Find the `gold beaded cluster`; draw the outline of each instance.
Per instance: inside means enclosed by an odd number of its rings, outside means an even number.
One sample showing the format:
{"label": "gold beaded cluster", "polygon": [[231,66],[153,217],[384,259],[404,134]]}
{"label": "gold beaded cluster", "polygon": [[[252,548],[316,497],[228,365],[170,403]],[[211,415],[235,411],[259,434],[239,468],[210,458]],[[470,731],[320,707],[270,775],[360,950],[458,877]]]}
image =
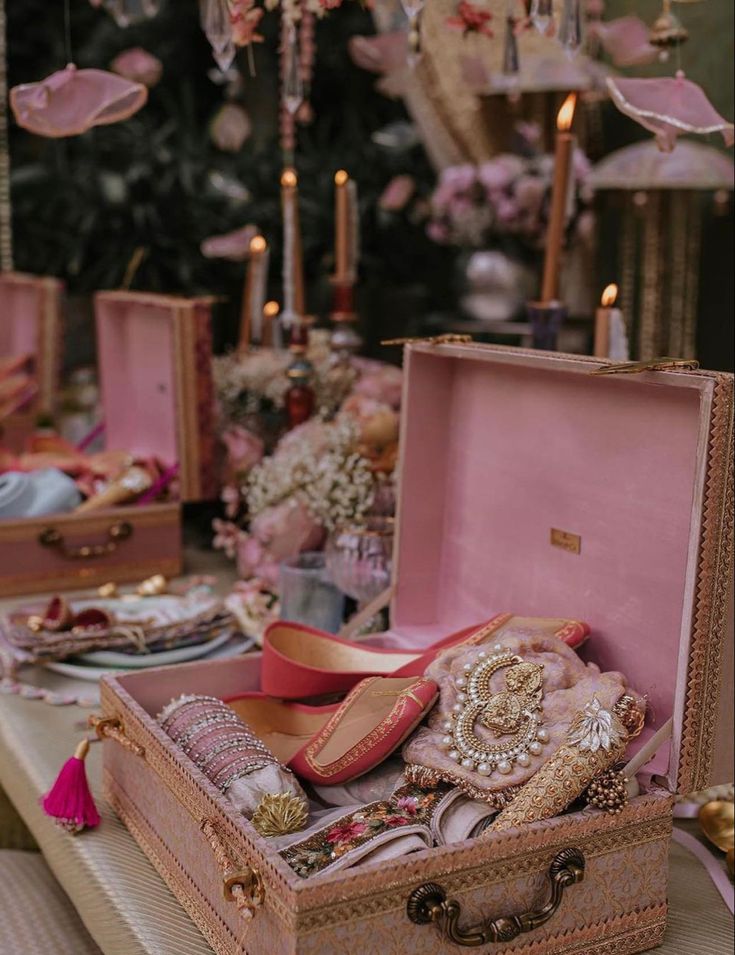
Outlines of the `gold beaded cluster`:
{"label": "gold beaded cluster", "polygon": [[[505,776],[512,771],[514,762],[526,768],[533,757],[541,754],[543,744],[549,741],[549,733],[541,724],[542,666],[524,661],[521,657],[497,643],[491,651],[480,650],[474,660],[464,663],[462,671],[454,680],[457,691],[457,700],[442,727],[446,734],[441,741],[449,759],[482,776],[489,776],[496,771]],[[505,668],[505,691],[495,693],[491,690],[490,681],[494,674]],[[507,741],[490,742],[477,734],[475,726],[478,722],[497,737],[511,737]]]}
{"label": "gold beaded cluster", "polygon": [[593,779],[588,788],[585,795],[587,803],[592,806],[613,815],[621,813],[628,802],[627,780],[621,772],[613,769],[609,769],[601,773]]}

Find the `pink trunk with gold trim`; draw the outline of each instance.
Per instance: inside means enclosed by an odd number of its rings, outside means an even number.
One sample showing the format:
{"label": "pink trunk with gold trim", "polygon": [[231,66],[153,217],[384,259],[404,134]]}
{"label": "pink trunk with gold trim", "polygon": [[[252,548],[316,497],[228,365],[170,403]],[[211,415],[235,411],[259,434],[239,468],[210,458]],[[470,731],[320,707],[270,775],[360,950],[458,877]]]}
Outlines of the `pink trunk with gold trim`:
{"label": "pink trunk with gold trim", "polygon": [[[635,376],[590,376],[599,363],[585,358],[459,343],[413,345],[408,353],[403,413],[399,536],[389,645],[420,647],[462,626],[503,611],[587,620],[593,633],[581,652],[607,669],[619,669],[651,700],[653,730],[672,718],[673,738],[652,763],[641,795],[616,817],[591,809],[452,845],[306,879],[298,877],[192,764],[186,764],[155,721],[155,713],[173,696],[183,692],[231,696],[259,686],[259,657],[181,666],[103,680],[104,715],[117,718],[138,752],[105,741],[105,787],[112,804],[219,955],[329,955],[351,951],[447,953],[462,949],[417,915],[417,901],[439,890],[459,904],[458,935],[478,927],[508,940],[481,944],[478,951],[517,955],[628,955],[657,946],[665,931],[667,867],[673,795],[733,778],[727,715],[733,661],[728,598],[732,555],[732,376],[696,371],[645,372]],[[513,917],[539,910],[551,895],[551,867],[565,849],[584,856],[584,879],[566,887],[551,918],[514,938],[505,934]],[[262,902],[247,923],[222,885],[236,871],[244,892],[262,893]]]}

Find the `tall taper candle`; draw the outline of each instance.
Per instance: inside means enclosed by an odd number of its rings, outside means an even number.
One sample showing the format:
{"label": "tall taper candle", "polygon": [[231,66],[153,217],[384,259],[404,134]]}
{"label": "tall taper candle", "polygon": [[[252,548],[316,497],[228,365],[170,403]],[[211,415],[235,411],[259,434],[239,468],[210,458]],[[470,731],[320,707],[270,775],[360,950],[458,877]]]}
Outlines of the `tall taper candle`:
{"label": "tall taper candle", "polygon": [[353,278],[352,273],[353,265],[350,261],[351,229],[351,213],[350,206],[351,202],[350,181],[348,173],[340,169],[334,176],[335,188],[335,268],[334,281],[339,284],[350,282]]}
{"label": "tall taper candle", "polygon": [[284,231],[283,254],[283,274],[284,296],[283,315],[286,323],[291,322],[293,315],[303,315],[305,310],[302,250],[298,204],[298,179],[294,168],[288,167],[282,172],[281,181],[282,210]]}
{"label": "tall taper candle", "polygon": [[262,312],[265,295],[265,283],[267,275],[268,248],[265,238],[259,234],[251,239],[249,246],[249,258],[246,274],[241,311],[239,342],[238,349],[242,352],[249,350],[252,337],[260,339],[262,335]]}
{"label": "tall taper candle", "polygon": [[541,296],[541,301],[546,303],[557,300],[561,251],[567,216],[567,194],[569,186],[571,163],[575,139],[574,135],[570,132],[573,120],[576,103],[576,93],[570,93],[560,109],[557,118],[557,130],[554,163],[554,174],[549,221],[546,238],[546,244]]}

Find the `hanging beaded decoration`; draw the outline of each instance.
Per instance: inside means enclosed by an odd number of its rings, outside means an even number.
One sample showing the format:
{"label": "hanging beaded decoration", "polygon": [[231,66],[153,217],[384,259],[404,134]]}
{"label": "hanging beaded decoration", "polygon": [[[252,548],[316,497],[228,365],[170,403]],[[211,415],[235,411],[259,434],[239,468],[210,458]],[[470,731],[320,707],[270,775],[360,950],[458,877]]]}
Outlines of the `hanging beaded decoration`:
{"label": "hanging beaded decoration", "polygon": [[[473,662],[464,663],[463,673],[454,679],[458,694],[449,719],[443,727],[447,735],[443,737],[442,744],[448,751],[447,757],[487,777],[496,771],[505,775],[510,773],[515,762],[524,767],[530,765],[531,757],[541,754],[543,744],[549,741],[549,733],[541,724],[542,676],[543,666],[525,661],[519,656],[497,644],[490,652],[481,649]],[[477,721],[497,737],[510,737],[508,741],[489,742],[474,731]],[[497,693],[492,691],[490,681],[494,674],[505,668],[505,690]]]}

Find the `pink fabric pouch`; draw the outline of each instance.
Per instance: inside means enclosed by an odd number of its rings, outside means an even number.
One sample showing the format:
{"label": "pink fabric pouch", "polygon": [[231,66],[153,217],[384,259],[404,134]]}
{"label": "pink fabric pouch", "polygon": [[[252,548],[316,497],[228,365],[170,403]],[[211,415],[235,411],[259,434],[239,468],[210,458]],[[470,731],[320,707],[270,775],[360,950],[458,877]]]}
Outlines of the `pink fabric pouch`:
{"label": "pink fabric pouch", "polygon": [[517,625],[508,624],[499,638],[493,631],[473,646],[462,645],[445,651],[429,667],[426,674],[440,686],[440,699],[429,719],[429,725],[419,729],[404,747],[403,754],[408,765],[407,778],[427,786],[442,781],[451,782],[470,795],[501,809],[564,742],[576,713],[595,697],[609,710],[627,690],[627,679],[618,672],[601,673],[595,663],[585,663],[562,641],[543,632],[537,621],[515,618]]}

